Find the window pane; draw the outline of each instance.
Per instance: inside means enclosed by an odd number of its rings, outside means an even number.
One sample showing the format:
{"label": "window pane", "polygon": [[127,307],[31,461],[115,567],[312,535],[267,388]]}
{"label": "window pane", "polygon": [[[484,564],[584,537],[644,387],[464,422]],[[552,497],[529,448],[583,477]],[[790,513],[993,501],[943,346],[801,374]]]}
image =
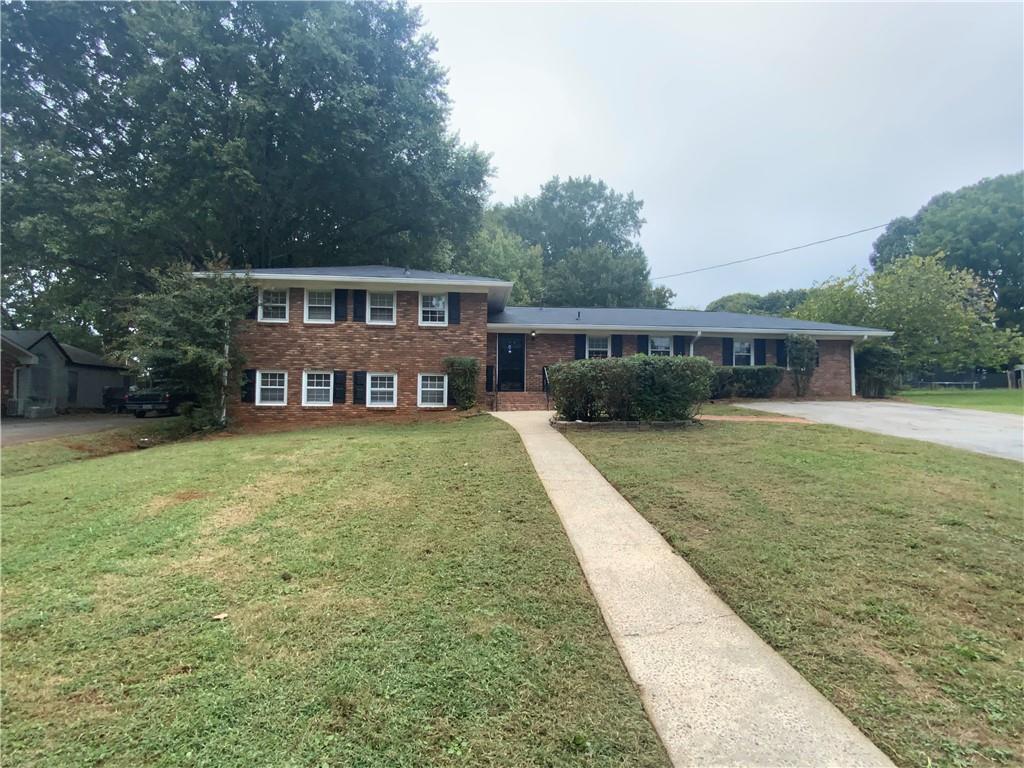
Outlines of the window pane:
{"label": "window pane", "polygon": [[651,336],[649,342],[650,355],[654,355],[667,356],[671,354],[671,337],[663,337]]}
{"label": "window pane", "polygon": [[287,310],[287,292],[276,290],[263,290],[262,315],[262,319],[285,319]]}
{"label": "window pane", "polygon": [[588,336],[588,357],[598,359],[607,358],[609,349],[609,337],[605,336]]}
{"label": "window pane", "polygon": [[734,358],[733,365],[752,365],[752,342],[748,340],[737,340],[734,340]]}
{"label": "window pane", "polygon": [[375,374],[370,376],[369,388],[370,404],[394,404],[395,400],[395,379],[394,375]]}
{"label": "window pane", "polygon": [[394,295],[390,293],[370,293],[369,298],[370,313],[369,316],[370,320],[377,321],[389,322],[394,320]]}
{"label": "window pane", "polygon": [[428,323],[443,323],[447,321],[446,312],[447,296],[443,294],[435,295],[421,295],[421,322]]}
{"label": "window pane", "polygon": [[333,319],[332,303],[333,303],[333,292],[329,291],[309,291],[307,294],[307,317],[311,320],[329,320]]}

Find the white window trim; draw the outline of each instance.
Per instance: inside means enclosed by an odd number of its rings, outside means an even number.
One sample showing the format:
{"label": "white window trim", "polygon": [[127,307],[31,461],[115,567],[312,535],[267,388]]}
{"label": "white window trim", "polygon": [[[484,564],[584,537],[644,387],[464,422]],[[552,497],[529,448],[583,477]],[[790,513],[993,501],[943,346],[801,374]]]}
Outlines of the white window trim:
{"label": "white window trim", "polygon": [[[417,407],[424,408],[446,408],[448,404],[448,378],[447,374],[433,373],[420,373],[417,377]],[[422,400],[422,380],[424,375],[429,376],[442,376],[444,381],[444,389],[443,391],[444,399],[443,403],[424,403]]]}
{"label": "white window trim", "polygon": [[[285,324],[289,322],[290,314],[290,289],[287,287],[282,288],[278,287],[270,288],[262,287],[259,293],[259,303],[258,322],[265,323]],[[285,316],[283,319],[279,318],[264,318],[263,314],[264,308],[264,301],[263,296],[266,291],[279,292],[283,292],[285,296],[285,300],[284,304],[285,310]]]}
{"label": "white window trim", "polygon": [[[258,370],[256,372],[256,382],[255,405],[263,407],[282,407],[287,405],[288,395],[288,372],[281,370]],[[262,374],[284,374],[284,398],[282,402],[262,402],[261,398],[262,388]]]}
{"label": "white window trim", "polygon": [[[449,324],[449,310],[447,293],[441,292],[424,292],[420,291],[418,295],[418,310],[417,310],[419,325],[425,327],[447,327]],[[424,296],[443,296],[445,301],[444,304],[444,321],[423,321],[423,308],[422,300]]]}
{"label": "white window trim", "polygon": [[[336,295],[333,289],[316,289],[304,288],[304,322],[307,324],[334,324]],[[330,319],[311,319],[309,316],[309,296],[310,290],[320,293],[327,292],[331,296],[330,312]]]}
{"label": "white window trim", "polygon": [[[755,367],[755,338],[733,337],[733,356],[732,367]],[[750,361],[747,365],[743,365],[736,363],[736,342],[738,341],[750,344],[750,351],[749,355]]]}
{"label": "white window trim", "polygon": [[[670,334],[669,336],[659,336],[659,338],[668,338],[668,349],[667,356],[673,356],[673,346],[674,342],[673,338]],[[648,335],[648,349],[647,354],[654,357],[653,340],[656,335]]]}
{"label": "white window trim", "polygon": [[[599,334],[594,334],[594,338],[605,338],[607,341],[607,345],[604,350],[606,354],[604,358],[594,358],[599,359],[611,358],[611,335],[602,336]],[[591,355],[590,344],[591,334],[586,334],[586,359],[591,359]]]}
{"label": "white window trim", "polygon": [[[371,325],[392,326],[396,325],[397,319],[397,293],[394,291],[367,291],[366,300],[366,324]],[[371,296],[375,294],[380,295],[390,294],[392,298],[392,319],[389,321],[371,320],[372,315]]]}
{"label": "white window trim", "polygon": [[[398,395],[398,377],[396,372],[385,372],[375,371],[366,373],[366,382],[365,405],[369,408],[393,408],[397,407]],[[371,382],[373,376],[391,376],[394,380],[393,393],[394,391],[394,399],[389,403],[371,403],[371,397],[372,391]]]}
{"label": "white window trim", "polygon": [[[314,369],[303,371],[302,388],[302,405],[306,407],[329,407],[333,405],[334,377],[333,371]],[[311,402],[307,400],[308,378],[309,374],[323,374],[329,376],[329,383],[328,390],[329,398],[328,402]]]}

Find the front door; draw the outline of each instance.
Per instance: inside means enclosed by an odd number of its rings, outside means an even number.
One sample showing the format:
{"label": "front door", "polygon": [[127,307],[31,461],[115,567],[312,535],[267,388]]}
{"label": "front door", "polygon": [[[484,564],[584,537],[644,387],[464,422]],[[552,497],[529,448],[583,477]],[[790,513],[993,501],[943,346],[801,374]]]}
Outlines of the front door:
{"label": "front door", "polygon": [[525,334],[498,334],[497,367],[497,391],[525,391]]}

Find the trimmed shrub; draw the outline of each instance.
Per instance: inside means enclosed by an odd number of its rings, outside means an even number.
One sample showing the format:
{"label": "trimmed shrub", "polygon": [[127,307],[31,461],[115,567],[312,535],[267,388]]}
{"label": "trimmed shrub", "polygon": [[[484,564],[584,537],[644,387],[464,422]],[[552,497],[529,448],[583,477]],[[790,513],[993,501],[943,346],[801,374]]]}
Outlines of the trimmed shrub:
{"label": "trimmed shrub", "polygon": [[625,421],[670,421],[692,419],[701,403],[709,398],[715,368],[706,358],[674,356],[670,357],[641,355],[627,357],[576,361],[556,364],[548,367],[553,401],[561,419],[572,421],[620,420]]}
{"label": "trimmed shrub", "polygon": [[776,366],[738,366],[734,367],[716,367],[711,399],[740,398],[769,398],[783,378],[784,369]]}
{"label": "trimmed shrub", "polygon": [[449,402],[455,405],[461,410],[466,410],[473,407],[476,403],[477,393],[477,384],[479,372],[479,364],[476,358],[470,357],[446,357],[443,361],[444,369],[448,377],[448,386]]}
{"label": "trimmed shrub", "polygon": [[894,348],[884,344],[867,344],[855,350],[855,363],[857,391],[864,398],[882,398],[893,392],[897,386],[900,367],[900,355]]}

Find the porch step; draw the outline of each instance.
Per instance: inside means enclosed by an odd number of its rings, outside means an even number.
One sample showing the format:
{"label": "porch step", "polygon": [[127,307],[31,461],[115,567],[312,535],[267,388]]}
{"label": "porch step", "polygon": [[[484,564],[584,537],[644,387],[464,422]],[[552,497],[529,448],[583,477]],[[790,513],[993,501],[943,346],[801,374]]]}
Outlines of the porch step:
{"label": "porch step", "polygon": [[493,410],[500,411],[521,411],[550,410],[552,406],[546,393],[542,392],[494,392]]}

